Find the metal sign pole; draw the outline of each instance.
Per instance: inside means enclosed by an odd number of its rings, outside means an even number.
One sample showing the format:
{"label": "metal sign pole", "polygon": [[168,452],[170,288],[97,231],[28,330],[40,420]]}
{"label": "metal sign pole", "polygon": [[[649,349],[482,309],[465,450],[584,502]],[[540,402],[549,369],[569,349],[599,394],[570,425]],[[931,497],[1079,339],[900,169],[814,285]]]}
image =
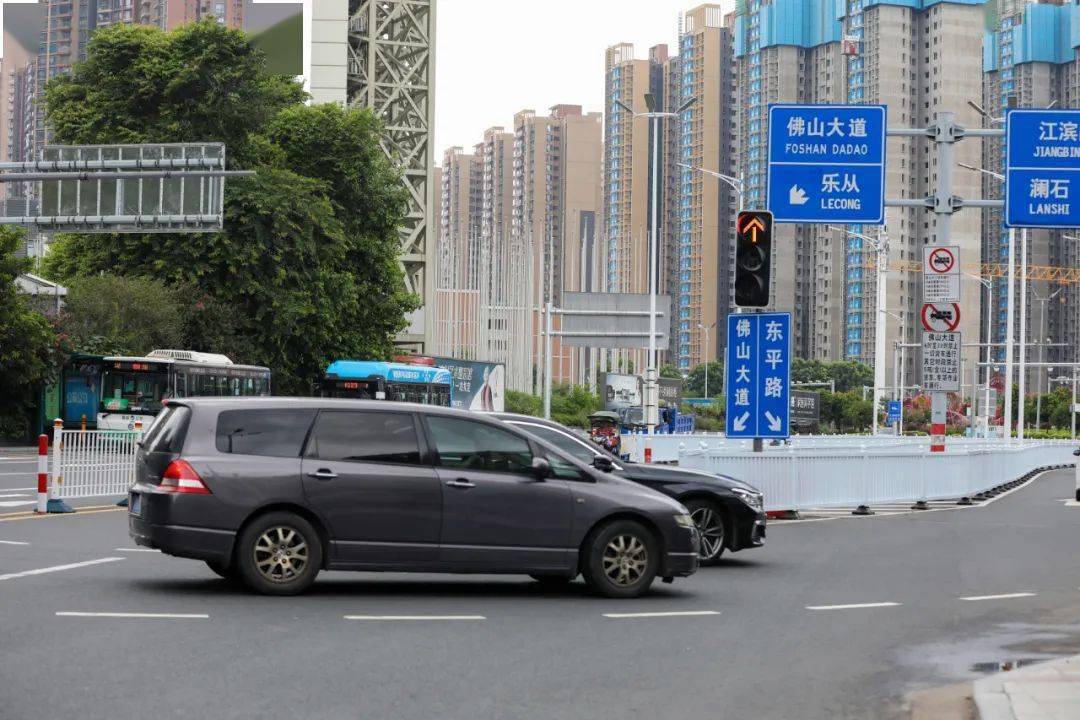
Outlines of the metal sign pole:
{"label": "metal sign pole", "polygon": [[1026,357],[1027,343],[1027,281],[1028,231],[1025,227],[1021,231],[1021,276],[1019,344],[1019,378],[1017,430],[1017,439],[1023,442],[1025,433],[1025,400],[1027,361]]}
{"label": "metal sign pole", "polygon": [[1005,372],[1004,393],[1005,391],[1003,422],[1003,431],[1006,442],[1011,443],[1013,435],[1014,416],[1013,411],[1014,354],[1015,320],[1015,230],[1010,228],[1008,234],[1008,276],[1007,299],[1007,326],[1005,348]]}

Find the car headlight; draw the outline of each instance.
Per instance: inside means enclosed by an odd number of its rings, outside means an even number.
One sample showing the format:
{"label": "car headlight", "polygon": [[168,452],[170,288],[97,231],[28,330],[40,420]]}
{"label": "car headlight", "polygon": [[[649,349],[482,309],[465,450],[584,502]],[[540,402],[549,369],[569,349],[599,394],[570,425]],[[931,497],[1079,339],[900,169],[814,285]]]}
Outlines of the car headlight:
{"label": "car headlight", "polygon": [[741,500],[750,507],[758,511],[763,510],[763,495],[759,492],[737,488],[732,488],[732,492]]}
{"label": "car headlight", "polygon": [[676,514],[674,517],[676,524],[688,528],[695,528],[696,526],[692,517],[688,514]]}

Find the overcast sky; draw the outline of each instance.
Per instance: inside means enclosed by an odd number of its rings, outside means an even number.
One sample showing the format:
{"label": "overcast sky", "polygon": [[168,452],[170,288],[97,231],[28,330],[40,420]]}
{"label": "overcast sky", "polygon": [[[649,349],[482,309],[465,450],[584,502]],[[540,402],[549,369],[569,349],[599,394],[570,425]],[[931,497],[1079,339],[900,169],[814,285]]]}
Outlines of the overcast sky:
{"label": "overcast sky", "polygon": [[[698,0],[438,0],[437,28],[435,157],[440,160],[444,148],[454,145],[472,147],[488,126],[512,127],[513,113],[529,107],[541,113],[557,103],[582,104],[586,111],[602,111],[603,95],[604,49],[619,42],[633,42],[638,57],[646,57],[649,46],[666,42],[674,53],[679,14],[699,4]],[[720,0],[725,10],[733,10],[735,0]],[[36,0],[0,0],[4,3]]]}
{"label": "overcast sky", "polygon": [[[438,163],[446,146],[460,145],[467,148],[478,142],[485,128],[501,125],[510,129],[514,113],[527,107],[541,112],[558,103],[581,104],[587,112],[603,110],[604,49],[619,42],[633,42],[637,57],[646,58],[649,46],[666,42],[674,53],[679,14],[701,3],[682,0],[438,0],[436,67],[436,117],[435,150]],[[734,10],[734,0],[721,0],[725,10]]]}

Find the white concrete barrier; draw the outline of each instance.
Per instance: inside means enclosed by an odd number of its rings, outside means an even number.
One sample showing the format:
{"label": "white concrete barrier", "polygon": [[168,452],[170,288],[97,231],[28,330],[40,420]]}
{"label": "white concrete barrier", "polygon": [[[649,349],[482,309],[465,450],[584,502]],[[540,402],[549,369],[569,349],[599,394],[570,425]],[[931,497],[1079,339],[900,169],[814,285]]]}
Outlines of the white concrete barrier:
{"label": "white concrete barrier", "polygon": [[919,442],[908,442],[894,446],[865,444],[854,448],[781,446],[770,448],[765,453],[754,453],[727,447],[685,448],[678,457],[679,466],[727,475],[749,483],[765,493],[765,510],[796,510],[813,507],[869,505],[891,502],[956,498],[969,496],[1019,478],[1039,468],[1073,465],[1077,458],[1072,454],[1077,445],[1068,441],[1046,441],[1007,445],[1000,441],[950,442],[946,453],[929,453],[929,438],[919,438]]}

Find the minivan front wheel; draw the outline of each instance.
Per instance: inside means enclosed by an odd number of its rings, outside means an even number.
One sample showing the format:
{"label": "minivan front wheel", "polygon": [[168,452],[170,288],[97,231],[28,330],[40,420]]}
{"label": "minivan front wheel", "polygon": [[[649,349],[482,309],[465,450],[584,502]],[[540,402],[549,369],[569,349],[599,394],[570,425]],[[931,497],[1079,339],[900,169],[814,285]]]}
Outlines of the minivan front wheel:
{"label": "minivan front wheel", "polygon": [[590,587],[604,596],[615,598],[630,598],[640,596],[648,590],[656,575],[658,564],[658,545],[652,533],[640,523],[632,520],[618,520],[599,529],[585,545],[584,576]]}
{"label": "minivan front wheel", "polygon": [[322,548],[320,538],[311,524],[300,516],[286,512],[273,512],[257,518],[247,526],[241,535],[237,549],[237,564],[241,577],[250,588],[262,594],[275,595],[293,595],[305,591],[314,581],[322,562]]}

